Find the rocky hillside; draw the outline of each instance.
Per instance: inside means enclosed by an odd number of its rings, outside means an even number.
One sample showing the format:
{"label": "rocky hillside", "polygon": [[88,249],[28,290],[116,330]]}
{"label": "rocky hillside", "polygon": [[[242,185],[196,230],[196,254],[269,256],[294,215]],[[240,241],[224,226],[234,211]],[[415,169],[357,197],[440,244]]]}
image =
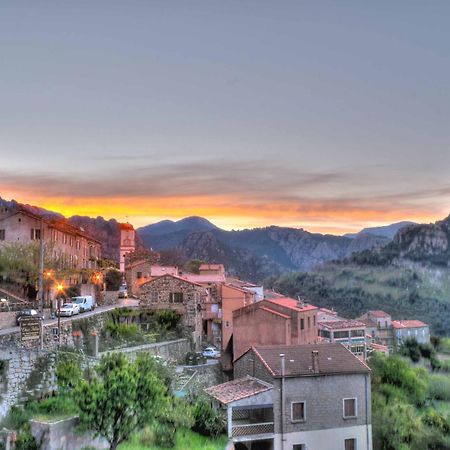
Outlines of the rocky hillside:
{"label": "rocky hillside", "polygon": [[408,261],[424,265],[444,267],[450,267],[450,216],[445,219],[432,224],[410,225],[399,230],[391,243],[381,248],[375,249],[371,251],[366,250],[354,255],[350,258],[353,262],[360,264],[382,265],[397,264],[406,264]]}
{"label": "rocky hillside", "polygon": [[392,240],[398,231],[401,229],[411,225],[417,225],[416,223],[408,221],[403,221],[392,224],[384,226],[377,227],[373,227],[365,228],[358,233],[351,233],[344,235],[347,237],[354,238],[362,234],[368,234],[376,236],[382,236]]}
{"label": "rocky hillside", "polygon": [[[227,231],[220,229],[204,219],[195,217],[176,222],[165,221],[146,227],[138,229],[138,233],[147,247],[158,251],[177,247],[189,258],[197,258],[211,262],[223,261],[228,272],[257,281],[263,279],[267,273],[276,273],[297,270],[307,271],[327,261],[345,258],[354,252],[382,246],[390,242],[388,238],[366,234],[360,234],[354,238],[310,233],[302,229],[279,227],[274,226],[236,231]],[[247,270],[250,261],[252,269]],[[253,277],[249,278],[248,272],[252,273]]]}

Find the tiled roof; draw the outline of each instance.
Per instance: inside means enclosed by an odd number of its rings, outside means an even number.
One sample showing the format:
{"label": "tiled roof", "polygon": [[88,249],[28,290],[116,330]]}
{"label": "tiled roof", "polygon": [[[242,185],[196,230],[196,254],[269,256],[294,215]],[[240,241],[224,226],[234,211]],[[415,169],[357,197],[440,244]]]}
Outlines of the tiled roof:
{"label": "tiled roof", "polygon": [[144,282],[141,286],[146,284],[150,284],[164,277],[170,277],[183,282],[195,285],[200,287],[204,287],[200,284],[195,282],[179,276],[173,274],[167,273],[160,276],[156,277],[151,280]]}
{"label": "tiled roof", "polygon": [[369,314],[375,317],[381,318],[386,317],[390,317],[390,315],[385,312],[381,310],[373,310],[368,312]]}
{"label": "tiled roof", "polygon": [[[370,368],[342,345],[338,343],[317,343],[319,344],[296,345],[253,346],[249,351],[253,350],[257,356],[263,363],[274,377],[281,376],[281,361],[280,354],[285,354],[285,376],[311,376],[335,374],[358,373],[366,373],[370,372]],[[312,351],[318,351],[319,370],[317,374],[312,371]]]}
{"label": "tiled roof", "polygon": [[377,328],[377,323],[372,320],[367,318],[367,319],[360,318],[357,320],[365,324],[366,327],[375,328]]}
{"label": "tiled roof", "polygon": [[218,385],[205,389],[205,392],[223,404],[228,404],[272,389],[272,385],[265,383],[248,375],[247,377],[234,380]]}
{"label": "tiled roof", "polygon": [[222,270],[224,269],[224,265],[222,264],[212,264],[204,263],[199,266],[200,271],[201,270]]}
{"label": "tiled roof", "polygon": [[354,320],[338,320],[334,321],[319,321],[318,323],[321,327],[336,330],[334,329],[354,328],[358,328],[365,327],[365,324],[363,322]]}
{"label": "tiled roof", "polygon": [[290,319],[290,316],[288,315],[283,314],[277,311],[272,310],[268,308],[263,307],[259,308],[262,310],[270,313],[281,317],[286,319]]}
{"label": "tiled roof", "polygon": [[392,324],[393,328],[397,329],[418,328],[426,327],[429,326],[425,323],[419,320],[405,320],[401,321],[392,321]]}
{"label": "tiled roof", "polygon": [[188,273],[181,275],[181,277],[189,281],[191,281],[197,283],[224,283],[225,281],[225,276],[222,274],[186,274]]}
{"label": "tiled roof", "polygon": [[134,231],[134,226],[128,223],[118,223],[119,229],[124,230]]}
{"label": "tiled roof", "polygon": [[300,302],[297,300],[287,297],[280,297],[282,298],[267,299],[267,301],[273,303],[281,305],[287,308],[293,309],[295,310],[304,312],[305,311],[316,310],[319,308],[315,306],[305,303],[302,304],[305,306],[301,307],[299,306]]}
{"label": "tiled roof", "polygon": [[178,275],[178,267],[174,266],[166,266],[152,265],[150,269],[151,271],[151,276],[161,276],[167,274]]}

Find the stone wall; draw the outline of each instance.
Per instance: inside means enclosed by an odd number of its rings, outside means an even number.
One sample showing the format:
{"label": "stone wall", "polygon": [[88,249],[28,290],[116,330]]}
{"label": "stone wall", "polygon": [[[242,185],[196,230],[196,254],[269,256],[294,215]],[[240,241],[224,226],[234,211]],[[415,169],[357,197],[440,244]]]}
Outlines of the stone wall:
{"label": "stone wall", "polygon": [[12,327],[16,326],[16,322],[17,312],[10,311],[12,312],[0,312],[0,329],[3,329]]}
{"label": "stone wall", "polygon": [[148,353],[152,355],[164,357],[163,358],[175,361],[179,363],[185,361],[186,355],[190,350],[190,342],[186,339],[179,339],[177,340],[162,342],[118,349],[111,352],[104,352],[99,354],[99,357],[108,353],[120,352],[128,355],[131,359],[135,359],[135,357],[141,353]]}
{"label": "stone wall", "polygon": [[40,445],[40,450],[79,450],[85,447],[100,449],[106,449],[110,447],[104,438],[94,438],[92,433],[81,434],[76,432],[76,427],[79,421],[77,417],[72,418],[50,423],[34,420],[30,420],[32,435]]}
{"label": "stone wall", "polygon": [[143,284],[141,287],[139,297],[141,308],[158,309],[167,309],[175,311],[182,316],[184,325],[190,327],[194,333],[194,341],[199,348],[202,334],[202,318],[201,314],[202,308],[206,295],[206,289],[199,285],[172,275],[165,275]]}

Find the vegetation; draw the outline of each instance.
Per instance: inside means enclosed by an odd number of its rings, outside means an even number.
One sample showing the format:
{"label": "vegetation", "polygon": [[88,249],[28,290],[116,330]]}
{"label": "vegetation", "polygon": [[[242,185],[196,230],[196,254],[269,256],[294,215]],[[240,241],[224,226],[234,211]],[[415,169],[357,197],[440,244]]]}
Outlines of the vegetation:
{"label": "vegetation", "polygon": [[372,264],[360,265],[352,264],[336,263],[327,265],[310,273],[291,273],[285,274],[278,278],[271,278],[265,281],[265,285],[293,298],[301,297],[320,307],[335,308],[342,315],[348,317],[357,317],[368,310],[373,309],[381,309],[391,314],[394,319],[419,318],[429,324],[434,334],[444,336],[449,333],[450,327],[450,269],[443,269],[416,267],[387,266]]}
{"label": "vegetation", "polygon": [[442,408],[442,403],[450,401],[450,376],[439,374],[430,374],[424,367],[413,367],[408,361],[399,356],[386,356],[379,354],[374,354],[369,361],[372,371],[372,395],[373,437],[374,449],[381,450],[442,450],[450,448],[450,409],[447,402],[447,410]]}
{"label": "vegetation", "polygon": [[99,365],[95,369],[89,380],[82,379],[74,390],[74,398],[80,411],[80,421],[83,428],[95,431],[96,434],[102,436],[109,442],[111,450],[116,449],[119,444],[127,440],[138,430],[142,429],[156,418],[159,413],[167,408],[166,388],[151,369],[151,362],[149,357],[140,357],[132,364],[123,354],[115,353],[104,357]]}
{"label": "vegetation", "polygon": [[213,408],[210,401],[200,396],[195,402],[193,406],[194,425],[192,429],[202,435],[216,438],[225,432],[226,428],[226,421],[224,415]]}
{"label": "vegetation", "polygon": [[121,272],[117,269],[113,268],[108,269],[105,274],[105,279],[106,289],[112,291],[117,291],[119,288],[122,282],[122,276]]}
{"label": "vegetation", "polygon": [[[190,430],[183,429],[176,432],[176,443],[172,450],[224,450],[227,440],[225,436],[215,439],[202,436]],[[164,448],[155,444],[154,436],[151,430],[146,429],[144,433],[135,434],[130,442],[125,443],[119,446],[119,450],[161,450]]]}

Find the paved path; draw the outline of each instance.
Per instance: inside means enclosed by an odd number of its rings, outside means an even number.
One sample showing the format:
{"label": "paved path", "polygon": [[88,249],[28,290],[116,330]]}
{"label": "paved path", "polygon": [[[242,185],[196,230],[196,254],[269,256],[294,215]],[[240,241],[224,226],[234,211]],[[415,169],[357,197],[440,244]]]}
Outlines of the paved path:
{"label": "paved path", "polygon": [[[89,317],[95,315],[118,308],[127,307],[137,307],[139,303],[139,300],[131,299],[122,299],[116,305],[102,306],[95,308],[95,310],[79,314],[72,317],[61,317],[61,323],[62,323],[81,318]],[[0,336],[18,332],[20,331],[19,325],[14,327],[6,328],[0,330]],[[43,321],[45,326],[57,325],[59,319],[47,319]]]}

